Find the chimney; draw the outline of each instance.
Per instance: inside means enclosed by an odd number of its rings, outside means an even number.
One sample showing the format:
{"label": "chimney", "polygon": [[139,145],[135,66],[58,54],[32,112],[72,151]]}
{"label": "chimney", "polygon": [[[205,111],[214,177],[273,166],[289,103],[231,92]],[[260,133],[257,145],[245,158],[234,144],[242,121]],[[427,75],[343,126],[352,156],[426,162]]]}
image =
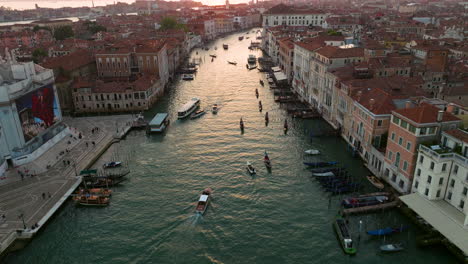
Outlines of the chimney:
{"label": "chimney", "polygon": [[370,108],[370,110],[373,110],[375,103],[375,99],[371,98],[369,102]]}
{"label": "chimney", "polygon": [[447,106],[447,111],[448,113],[452,113],[453,114],[455,109],[455,105],[453,103],[449,103]]}
{"label": "chimney", "polygon": [[439,110],[437,116],[437,122],[441,122],[443,120],[443,116],[444,112],[443,110]]}
{"label": "chimney", "polygon": [[410,102],[409,100],[405,102],[405,107],[406,109],[411,108],[412,105],[411,100]]}

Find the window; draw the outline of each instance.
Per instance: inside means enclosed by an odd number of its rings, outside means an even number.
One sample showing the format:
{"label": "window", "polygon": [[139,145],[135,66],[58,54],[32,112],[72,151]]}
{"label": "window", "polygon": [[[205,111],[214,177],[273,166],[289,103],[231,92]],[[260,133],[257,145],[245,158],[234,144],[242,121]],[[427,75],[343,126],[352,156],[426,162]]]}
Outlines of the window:
{"label": "window", "polygon": [[436,194],[436,198],[439,198],[440,196],[441,190],[439,189]]}
{"label": "window", "polygon": [[468,191],[467,187],[464,187],[463,190],[462,195],[465,196],[466,196]]}
{"label": "window", "polygon": [[395,138],[395,133],[392,133],[391,136],[391,138],[394,142]]}
{"label": "window", "polygon": [[414,134],[415,134],[416,130],[416,126],[415,128],[414,126],[410,124],[409,127],[409,131]]}
{"label": "window", "polygon": [[399,137],[398,144],[401,145],[402,145],[403,141],[403,138],[401,137]]}
{"label": "window", "polygon": [[464,207],[464,200],[461,200],[459,204],[459,206],[462,210]]}
{"label": "window", "polygon": [[399,167],[400,158],[400,154],[398,151],[396,154],[395,162],[395,166],[398,167]]}
{"label": "window", "polygon": [[393,153],[390,151],[389,150],[388,156],[389,160],[392,160]]}
{"label": "window", "polygon": [[377,126],[380,126],[378,127],[382,126],[383,120],[378,120],[377,122]]}
{"label": "window", "polygon": [[396,182],[397,175],[393,173],[392,177],[392,181],[395,182]]}
{"label": "window", "polygon": [[421,170],[419,169],[417,169],[416,176],[420,176],[421,174]]}
{"label": "window", "polygon": [[450,187],[454,187],[455,181],[453,178],[450,183]]}
{"label": "window", "polygon": [[442,170],[442,172],[446,171],[447,164],[445,162],[442,166],[441,172]]}
{"label": "window", "polygon": [[419,185],[419,183],[420,182],[416,181],[415,182],[414,188],[417,189]]}
{"label": "window", "polygon": [[439,180],[439,185],[442,185],[444,180],[445,179],[441,178]]}
{"label": "window", "polygon": [[395,116],[394,115],[392,120],[393,122],[394,123],[398,125],[400,123],[400,119],[397,117]]}
{"label": "window", "polygon": [[404,183],[401,179],[399,182],[399,187],[402,189],[404,189]]}
{"label": "window", "polygon": [[389,168],[385,169],[385,171],[384,175],[388,177],[389,175],[389,169],[387,169]]}
{"label": "window", "polygon": [[448,192],[447,199],[450,200],[451,200],[452,196],[452,192]]}
{"label": "window", "polygon": [[459,169],[458,165],[455,165],[453,171],[454,174],[457,174],[458,172],[458,167]]}
{"label": "window", "polygon": [[426,135],[426,132],[427,128],[420,128],[420,135]]}
{"label": "window", "polygon": [[429,175],[427,179],[427,183],[430,184],[431,184],[432,178],[433,177]]}
{"label": "window", "polygon": [[428,196],[429,190],[427,187],[425,190],[425,193],[423,193],[427,196]]}
{"label": "window", "polygon": [[430,169],[433,170],[434,170],[435,164],[436,163],[432,162],[430,164]]}
{"label": "window", "polygon": [[405,129],[407,129],[408,125],[408,123],[406,121],[402,120],[401,119],[401,123],[400,126]]}
{"label": "window", "polygon": [[423,164],[424,157],[422,156],[420,156],[419,161],[420,164]]}
{"label": "window", "polygon": [[411,149],[411,142],[408,141],[406,145],[406,148],[409,152]]}
{"label": "window", "polygon": [[408,164],[407,161],[404,161],[403,166],[403,170],[406,171],[407,171]]}
{"label": "window", "polygon": [[430,127],[429,130],[428,134],[435,134],[436,132],[436,127]]}

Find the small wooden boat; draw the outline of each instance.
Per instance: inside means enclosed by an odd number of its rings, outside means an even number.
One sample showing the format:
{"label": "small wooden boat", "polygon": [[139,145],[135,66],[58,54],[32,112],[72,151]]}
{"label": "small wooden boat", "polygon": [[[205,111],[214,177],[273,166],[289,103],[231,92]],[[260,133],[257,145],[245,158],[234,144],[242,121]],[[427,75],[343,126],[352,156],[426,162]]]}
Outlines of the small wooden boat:
{"label": "small wooden boat", "polygon": [[269,122],[269,116],[268,112],[266,112],[265,117],[265,122]]}
{"label": "small wooden boat", "polygon": [[305,153],[305,154],[312,155],[316,155],[320,154],[320,151],[315,149],[308,149],[310,150],[306,150]]}
{"label": "small wooden boat", "polygon": [[401,243],[397,243],[399,244],[387,244],[380,246],[380,250],[383,252],[388,252],[388,253],[401,251],[404,250],[404,249]]}
{"label": "small wooden boat", "polygon": [[73,199],[76,203],[77,204],[85,206],[105,206],[109,205],[110,199],[107,197],[95,195],[86,194],[84,195],[78,195],[73,198]]}
{"label": "small wooden boat", "polygon": [[233,61],[228,61],[229,64],[233,65],[237,65],[237,62]]}
{"label": "small wooden boat", "polygon": [[332,168],[312,168],[309,170],[313,173],[322,173],[331,171],[332,172],[336,173],[345,172],[345,169],[342,167],[334,167]]}
{"label": "small wooden boat", "polygon": [[182,80],[194,80],[194,75],[192,74],[183,74],[182,76]]}
{"label": "small wooden boat", "polygon": [[216,58],[217,56],[213,54],[208,55],[213,58]]}
{"label": "small wooden boat", "polygon": [[243,40],[245,38],[242,36],[240,36],[238,37],[239,41]]}
{"label": "small wooden boat", "polygon": [[240,122],[240,128],[242,132],[244,129],[244,123],[241,117]]}
{"label": "small wooden boat", "polygon": [[329,162],[303,162],[304,165],[315,167],[324,167],[333,166],[339,163],[335,161],[331,161]]}
{"label": "small wooden boat", "polygon": [[356,254],[357,251],[353,244],[353,241],[348,228],[347,224],[345,220],[339,216],[338,216],[333,223],[333,226],[343,250],[346,254],[352,255]]}
{"label": "small wooden boat", "polygon": [[250,162],[247,162],[246,170],[247,168],[247,171],[251,174],[249,175],[254,175],[256,174],[256,170],[255,169],[251,164]]}
{"label": "small wooden boat", "polygon": [[191,117],[189,118],[194,119],[195,119],[202,116],[206,114],[207,113],[203,110],[199,110],[195,112],[191,115]]}
{"label": "small wooden boat", "polygon": [[207,47],[205,47],[204,50],[207,51],[210,49]]}
{"label": "small wooden boat", "polygon": [[259,101],[259,112],[262,112],[263,108],[262,103],[263,102]]}
{"label": "small wooden boat", "polygon": [[259,81],[262,86],[264,86],[264,82],[265,81],[261,80]]}
{"label": "small wooden boat", "polygon": [[385,186],[384,185],[380,180],[380,179],[373,175],[368,175],[367,178],[375,187],[381,190],[384,189]]}
{"label": "small wooden boat", "polygon": [[271,160],[270,160],[268,155],[266,151],[265,150],[264,157],[264,163],[267,169],[271,169],[272,167]]}
{"label": "small wooden boat", "polygon": [[256,98],[258,99],[259,95],[258,89],[255,89]]}
{"label": "small wooden boat", "polygon": [[212,112],[213,114],[217,114],[219,110],[219,108],[217,104],[213,104],[212,108]]}
{"label": "small wooden boat", "polygon": [[111,162],[105,163],[103,164],[103,168],[113,168],[118,167],[122,165],[122,162],[118,161],[113,161]]}
{"label": "small wooden boat", "polygon": [[333,172],[329,171],[330,172],[316,173],[312,173],[313,176],[318,177],[332,177],[336,176]]}
{"label": "small wooden boat", "polygon": [[344,199],[343,198],[342,205],[346,208],[352,208],[368,206],[380,204],[382,204],[390,201],[389,195],[366,195],[364,196],[352,197],[348,197]]}
{"label": "small wooden boat", "polygon": [[206,211],[207,208],[210,201],[210,196],[212,192],[212,189],[210,188],[206,188],[202,193],[198,201],[195,212],[198,214],[203,215]]}
{"label": "small wooden boat", "polygon": [[224,50],[228,50],[228,44],[223,44],[223,48]]}

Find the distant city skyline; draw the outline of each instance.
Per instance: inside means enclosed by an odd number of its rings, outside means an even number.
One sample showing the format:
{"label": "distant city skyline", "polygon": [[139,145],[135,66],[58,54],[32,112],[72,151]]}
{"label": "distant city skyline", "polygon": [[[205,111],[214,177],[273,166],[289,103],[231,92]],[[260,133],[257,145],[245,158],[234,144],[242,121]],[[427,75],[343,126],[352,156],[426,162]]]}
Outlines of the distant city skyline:
{"label": "distant city skyline", "polygon": [[[92,0],[8,0],[0,2],[0,6],[6,7],[19,10],[34,9],[36,4],[40,7],[46,8],[50,8],[73,7],[92,6]],[[129,3],[134,3],[136,0],[94,0],[94,6],[102,6],[119,2]],[[206,5],[221,5],[225,4],[225,0],[197,0],[197,2],[201,2]],[[230,0],[229,2],[232,4],[241,3],[247,3],[247,0]]]}

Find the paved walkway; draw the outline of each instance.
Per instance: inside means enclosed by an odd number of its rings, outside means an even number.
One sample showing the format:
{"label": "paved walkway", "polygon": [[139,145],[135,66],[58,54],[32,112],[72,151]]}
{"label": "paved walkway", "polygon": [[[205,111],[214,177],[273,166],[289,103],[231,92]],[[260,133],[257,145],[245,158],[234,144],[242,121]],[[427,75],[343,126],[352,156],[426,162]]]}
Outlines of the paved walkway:
{"label": "paved walkway", "polygon": [[[130,115],[121,115],[117,116],[91,117],[68,119],[63,120],[72,130],[72,137],[66,137],[33,162],[7,172],[7,179],[0,182],[0,255],[8,245],[13,233],[18,229],[30,228],[37,223],[43,224],[49,217],[44,218],[57,203],[61,203],[64,196],[80,179],[74,176],[81,171],[89,167],[95,160],[113,141],[117,131],[121,134],[128,129],[132,119]],[[32,174],[33,176],[24,176],[24,174]],[[82,138],[77,137],[81,133]],[[24,173],[22,177],[19,172]]]}

